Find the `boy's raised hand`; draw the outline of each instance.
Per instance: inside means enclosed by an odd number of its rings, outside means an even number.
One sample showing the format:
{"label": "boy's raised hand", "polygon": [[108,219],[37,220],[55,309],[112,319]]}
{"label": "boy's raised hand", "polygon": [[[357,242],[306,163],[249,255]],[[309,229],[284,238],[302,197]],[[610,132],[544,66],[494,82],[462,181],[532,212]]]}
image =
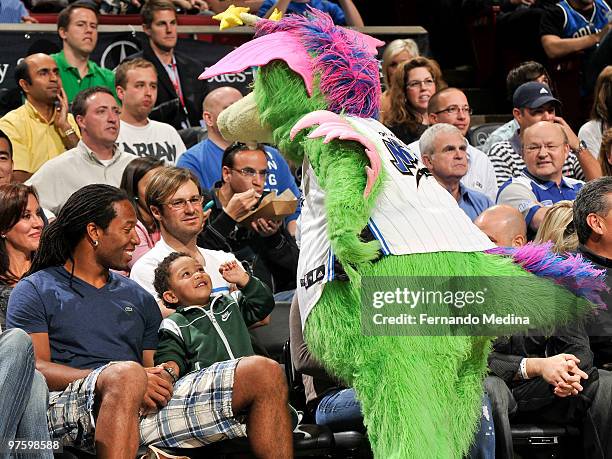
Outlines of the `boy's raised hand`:
{"label": "boy's raised hand", "polygon": [[250,280],[249,274],[245,272],[241,265],[235,260],[234,260],[221,264],[219,268],[219,271],[223,278],[228,282],[236,284],[238,288],[244,288]]}

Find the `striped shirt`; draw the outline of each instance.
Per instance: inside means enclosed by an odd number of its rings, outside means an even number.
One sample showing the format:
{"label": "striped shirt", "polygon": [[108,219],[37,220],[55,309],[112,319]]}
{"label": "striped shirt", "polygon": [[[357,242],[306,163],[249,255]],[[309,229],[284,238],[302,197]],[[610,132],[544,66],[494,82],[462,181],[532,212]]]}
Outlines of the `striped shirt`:
{"label": "striped shirt", "polygon": [[[508,141],[495,143],[487,153],[493,165],[497,179],[497,184],[500,187],[511,178],[518,177],[526,166],[521,153],[521,143],[518,132]],[[564,177],[568,177],[584,181],[585,176],[581,167],[578,159],[574,153],[570,152],[563,166],[562,172]]]}

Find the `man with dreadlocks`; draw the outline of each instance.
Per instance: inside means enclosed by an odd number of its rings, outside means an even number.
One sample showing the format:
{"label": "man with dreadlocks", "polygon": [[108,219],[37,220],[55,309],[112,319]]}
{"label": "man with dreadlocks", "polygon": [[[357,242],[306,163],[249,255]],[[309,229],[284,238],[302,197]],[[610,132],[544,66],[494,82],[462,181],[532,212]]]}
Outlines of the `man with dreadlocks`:
{"label": "man with dreadlocks", "polygon": [[[175,385],[176,375],[163,366],[153,367],[153,360],[161,314],[153,297],[133,281],[110,270],[126,270],[139,239],[135,231],[136,214],[125,192],[111,186],[99,184],[84,187],[69,198],[56,219],[44,231],[39,248],[28,276],[17,284],[9,301],[7,323],[10,328],[22,328],[31,336],[38,369],[42,372],[51,391],[48,418],[53,438],[87,451],[95,450],[99,458],[135,458],[139,444],[153,444],[169,447],[192,447],[248,433],[250,444],[259,457],[286,458],[290,456],[291,432],[287,403],[287,391],[282,370],[274,362],[255,356],[220,362],[185,376]],[[247,412],[246,429],[232,413]]]}

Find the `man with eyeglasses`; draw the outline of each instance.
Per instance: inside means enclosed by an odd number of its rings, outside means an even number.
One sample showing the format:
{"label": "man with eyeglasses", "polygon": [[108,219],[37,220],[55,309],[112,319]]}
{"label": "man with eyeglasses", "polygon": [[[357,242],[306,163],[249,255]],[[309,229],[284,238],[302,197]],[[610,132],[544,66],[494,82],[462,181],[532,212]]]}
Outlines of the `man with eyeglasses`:
{"label": "man with eyeglasses", "polygon": [[540,121],[529,127],[523,132],[522,145],[523,156],[526,166],[518,177],[514,177],[507,181],[500,189],[497,200],[497,204],[507,204],[519,210],[524,216],[528,229],[528,236],[533,236],[541,224],[549,208],[555,203],[562,200],[574,200],[577,193],[583,186],[582,181],[563,176],[563,165],[570,151],[567,134],[561,125],[544,121]]}
{"label": "man with eyeglasses", "polygon": [[517,88],[513,95],[513,115],[518,124],[519,128],[509,140],[495,143],[487,153],[493,165],[497,179],[498,186],[502,186],[509,179],[520,175],[525,166],[525,162],[522,157],[521,140],[521,132],[539,121],[546,121],[558,124],[562,127],[568,139],[570,152],[563,166],[563,175],[569,177],[580,180],[589,180],[601,176],[601,171],[597,161],[588,150],[585,143],[580,141],[571,128],[562,117],[558,116],[558,111],[561,105],[560,101],[553,96],[549,87],[545,84],[536,81],[532,81],[523,84]]}
{"label": "man with eyeglasses", "polygon": [[[208,138],[188,149],[178,160],[177,166],[189,168],[197,177],[203,189],[211,189],[221,178],[221,165],[223,152],[231,143],[224,139],[219,130],[217,123],[217,119],[220,113],[232,104],[240,100],[244,97],[236,88],[225,86],[211,91],[203,101],[203,120],[207,126]],[[294,195],[299,197],[300,193],[287,162],[277,150],[269,146],[265,146],[264,150],[268,158],[268,174],[265,181],[264,190],[275,190],[279,194],[290,188]],[[296,221],[300,214],[299,205],[294,214],[286,218],[288,229],[291,235],[295,235]]]}
{"label": "man with eyeglasses", "polygon": [[219,273],[219,265],[236,259],[233,255],[222,251],[205,249],[197,246],[197,237],[210,213],[203,211],[203,198],[196,178],[189,170],[175,167],[165,167],[156,171],[146,189],[145,196],[146,204],[159,226],[161,235],[160,239],[152,249],[135,262],[129,276],[157,299],[163,316],[166,316],[173,312],[160,301],[153,285],[154,270],[163,259],[172,252],[184,252],[198,260],[210,275],[212,283],[211,296],[229,293],[229,285]]}
{"label": "man with eyeglasses", "polygon": [[[472,110],[468,103],[466,95],[460,90],[456,88],[446,88],[435,93],[428,102],[428,113],[429,125],[440,123],[446,123],[455,126],[465,138],[470,126]],[[466,187],[484,194],[492,201],[495,201],[498,189],[496,182],[494,169],[487,155],[468,143],[466,152],[468,168],[466,173],[460,181]],[[410,150],[420,155],[419,141],[417,140],[409,145]]]}
{"label": "man with eyeglasses", "polygon": [[[262,145],[251,146],[240,143],[234,143],[225,150],[222,159],[222,179],[206,195],[206,200],[211,199],[215,201],[208,224],[198,238],[199,245],[207,248],[233,252],[238,260],[249,263],[255,276],[267,284],[276,293],[293,291],[296,286],[296,276],[299,251],[294,239],[287,230],[283,220],[260,218],[247,225],[242,225],[237,222],[257,205],[264,193],[264,186],[268,169],[268,159]],[[286,300],[293,295],[288,294],[276,298]]]}

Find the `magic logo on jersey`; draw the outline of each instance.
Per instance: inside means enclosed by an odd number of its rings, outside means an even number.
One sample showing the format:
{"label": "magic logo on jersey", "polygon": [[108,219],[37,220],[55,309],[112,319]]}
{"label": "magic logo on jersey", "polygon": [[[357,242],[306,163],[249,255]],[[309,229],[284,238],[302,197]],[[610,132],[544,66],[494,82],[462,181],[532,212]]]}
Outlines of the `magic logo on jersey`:
{"label": "magic logo on jersey", "polygon": [[403,175],[416,176],[417,188],[421,178],[431,176],[431,172],[419,162],[417,158],[411,153],[407,147],[395,137],[385,132],[379,132],[383,143],[393,158],[391,162],[398,171]]}

